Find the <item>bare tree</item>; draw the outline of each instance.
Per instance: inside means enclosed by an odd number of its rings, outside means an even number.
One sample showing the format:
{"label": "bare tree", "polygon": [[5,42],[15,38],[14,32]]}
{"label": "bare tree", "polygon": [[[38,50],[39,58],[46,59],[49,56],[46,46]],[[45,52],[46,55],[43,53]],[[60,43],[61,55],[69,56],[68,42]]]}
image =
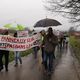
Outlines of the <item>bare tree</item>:
{"label": "bare tree", "polygon": [[[46,9],[51,12],[55,12],[60,14],[65,17],[69,18],[71,22],[77,22],[75,23],[80,22],[80,0],[46,0],[47,4],[45,6]],[[80,26],[80,25],[79,24],[79,26]]]}
{"label": "bare tree", "polygon": [[70,27],[69,32],[74,32],[75,31],[74,27]]}

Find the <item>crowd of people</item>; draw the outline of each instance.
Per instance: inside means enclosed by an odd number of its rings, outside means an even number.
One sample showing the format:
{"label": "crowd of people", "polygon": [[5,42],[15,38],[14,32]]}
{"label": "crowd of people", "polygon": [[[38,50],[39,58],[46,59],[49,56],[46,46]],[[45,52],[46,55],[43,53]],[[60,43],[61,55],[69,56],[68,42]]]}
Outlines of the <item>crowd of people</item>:
{"label": "crowd of people", "polygon": [[[55,58],[55,53],[54,55],[56,47],[60,50],[64,49],[65,47],[67,50],[69,38],[66,36],[62,35],[58,35],[58,36],[53,33],[53,29],[51,27],[47,29],[49,30],[47,32],[44,30],[43,30],[40,32],[41,36],[41,43],[39,47],[40,47],[42,58],[42,63],[45,69],[45,71],[48,71],[46,72],[51,73],[53,68],[53,62]],[[36,46],[34,52],[34,54],[36,57],[37,58],[38,49],[36,48],[39,46]]]}
{"label": "crowd of people", "polygon": [[[45,71],[49,71],[47,72],[51,73],[53,66],[53,60],[55,59],[55,55],[54,54],[56,46],[58,46],[58,48],[62,49],[64,47],[68,48],[67,47],[68,43],[68,39],[64,36],[58,36],[54,35],[53,30],[50,26],[48,29],[48,31],[43,30],[40,32],[41,36],[41,41],[40,39],[41,43],[39,46],[37,46],[33,47],[33,53],[36,60],[37,56],[38,50],[41,50],[42,63],[45,69]],[[9,51],[5,50],[0,50],[0,71],[3,70],[4,66],[3,68],[3,62],[2,59],[4,55],[5,57],[5,70],[8,71],[9,56]],[[18,59],[20,62],[20,64],[22,64],[22,60],[20,55],[20,51],[14,51],[14,55],[15,65],[14,64],[15,67],[18,66]],[[18,32],[14,33],[14,37],[18,37],[17,33]],[[8,35],[8,31],[4,33],[4,35]],[[34,33],[34,35],[36,34],[38,33]]]}

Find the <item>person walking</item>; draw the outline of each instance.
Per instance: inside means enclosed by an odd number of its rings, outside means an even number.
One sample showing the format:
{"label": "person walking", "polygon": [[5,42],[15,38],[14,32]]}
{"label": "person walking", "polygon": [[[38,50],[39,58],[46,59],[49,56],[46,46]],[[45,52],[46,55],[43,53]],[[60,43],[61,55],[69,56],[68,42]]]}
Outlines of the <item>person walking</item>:
{"label": "person walking", "polygon": [[[40,49],[39,45],[36,44],[38,44],[38,40],[37,39],[34,43],[33,52],[34,58],[37,59],[38,50]],[[38,33],[34,31],[33,32],[32,34],[34,35],[37,35]],[[36,45],[38,46],[35,46]]]}
{"label": "person walking", "polygon": [[[15,67],[18,66],[18,59],[20,62],[21,65],[22,63],[22,59],[21,58],[20,51],[14,51],[15,63],[14,67],[15,65]],[[17,32],[15,32],[14,35],[14,37],[18,37]]]}
{"label": "person walking", "polygon": [[45,30],[42,30],[41,33],[41,46],[42,58],[42,64],[44,64],[45,55],[44,50],[44,45],[43,41],[46,34]]}
{"label": "person walking", "polygon": [[[4,68],[2,58],[3,60],[3,56],[5,60],[4,66],[5,64],[5,70],[8,71],[9,58],[9,51],[5,50],[0,50],[0,71]],[[8,31],[7,30],[4,34],[4,35],[8,35]]]}
{"label": "person walking", "polygon": [[55,55],[54,54],[55,48],[58,42],[58,41],[57,37],[53,34],[53,31],[51,27],[49,29],[48,27],[48,32],[45,36],[43,41],[44,47],[45,59],[45,63],[44,64],[45,70],[48,70],[46,71],[51,72],[53,65],[53,59],[55,59]]}
{"label": "person walking", "polygon": [[65,46],[67,50],[68,47],[69,37],[66,37],[65,42]]}

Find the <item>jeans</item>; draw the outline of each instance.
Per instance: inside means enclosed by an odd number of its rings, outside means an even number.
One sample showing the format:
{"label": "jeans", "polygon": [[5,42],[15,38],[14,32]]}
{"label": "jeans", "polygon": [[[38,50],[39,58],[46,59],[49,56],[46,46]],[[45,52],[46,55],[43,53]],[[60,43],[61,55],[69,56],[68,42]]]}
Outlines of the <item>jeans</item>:
{"label": "jeans", "polygon": [[45,54],[44,47],[41,48],[42,56],[42,63],[44,63],[45,59]]}
{"label": "jeans", "polygon": [[34,50],[33,55],[34,53],[34,58],[37,58],[37,54],[38,50],[37,51],[37,46],[33,47],[33,52]]}
{"label": "jeans", "polygon": [[55,52],[46,52],[45,50],[45,64],[44,62],[45,68],[46,70],[51,71],[53,66],[54,53]]}
{"label": "jeans", "polygon": [[15,64],[18,64],[18,59],[20,62],[20,64],[22,64],[22,60],[20,54],[20,52],[19,51],[15,51],[14,53],[15,57]]}

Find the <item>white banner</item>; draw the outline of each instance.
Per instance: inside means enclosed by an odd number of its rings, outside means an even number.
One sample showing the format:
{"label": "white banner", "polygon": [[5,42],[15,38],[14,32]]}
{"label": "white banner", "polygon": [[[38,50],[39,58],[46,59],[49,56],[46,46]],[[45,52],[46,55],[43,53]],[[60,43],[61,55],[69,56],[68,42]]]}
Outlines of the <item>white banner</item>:
{"label": "white banner", "polygon": [[[17,38],[10,36],[0,35],[0,49],[3,50],[16,51],[24,51],[33,47],[39,45],[40,35],[41,34],[37,34],[29,37],[25,37]],[[34,43],[37,41],[37,44]]]}
{"label": "white banner", "polygon": [[17,32],[18,36],[19,37],[25,37],[29,36],[28,31],[19,31]]}

